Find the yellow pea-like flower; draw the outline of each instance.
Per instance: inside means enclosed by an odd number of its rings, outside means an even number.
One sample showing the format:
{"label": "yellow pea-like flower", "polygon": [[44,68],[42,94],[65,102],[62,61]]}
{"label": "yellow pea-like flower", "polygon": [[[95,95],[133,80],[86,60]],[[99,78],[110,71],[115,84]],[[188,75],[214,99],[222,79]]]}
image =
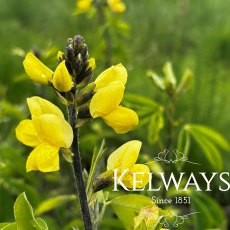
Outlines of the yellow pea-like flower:
{"label": "yellow pea-like flower", "polygon": [[142,181],[136,184],[136,188],[143,188],[149,181],[149,171],[150,173],[149,167],[143,164],[135,164],[138,158],[142,143],[140,141],[134,140],[126,143],[121,146],[110,155],[107,162],[107,170],[113,170],[117,169],[118,171],[118,175],[122,174],[124,170],[128,170],[127,172],[122,179],[122,181],[127,188],[132,188],[134,187],[133,182],[133,173],[142,173],[136,175],[136,181]]}
{"label": "yellow pea-like flower", "polygon": [[50,172],[59,170],[59,150],[61,147],[66,148],[70,148],[73,140],[73,132],[71,127],[64,117],[60,109],[48,101],[39,97],[33,97],[26,99],[31,113],[32,120],[27,119],[20,122],[16,129],[16,136],[19,141],[28,146],[34,147],[34,150],[30,154],[27,160],[26,167],[27,172],[33,170],[38,170],[44,172]]}
{"label": "yellow pea-like flower", "polygon": [[24,61],[23,62],[24,67],[27,74],[33,81],[42,84],[48,84],[48,81],[52,81],[52,79],[53,71],[51,70],[47,67],[31,52],[29,52],[26,56]]}
{"label": "yellow pea-like flower", "polygon": [[109,68],[100,74],[97,78],[94,83],[96,84],[95,93],[91,100],[90,105],[90,113],[93,118],[101,117],[105,121],[107,125],[113,128],[116,133],[121,134],[125,133],[129,131],[135,127],[138,123],[138,116],[133,110],[120,106],[122,100],[124,95],[125,85],[127,81],[127,72],[125,68],[122,64],[118,64]]}
{"label": "yellow pea-like flower", "polygon": [[124,3],[120,0],[107,0],[108,5],[113,12],[118,13],[123,13],[126,9],[126,7]]}
{"label": "yellow pea-like flower", "polygon": [[[34,82],[48,85],[50,81],[51,82],[53,83],[54,88],[60,92],[66,92],[70,91],[73,85],[73,83],[72,78],[67,69],[65,63],[65,61],[63,61],[59,64],[54,72],[51,70],[46,66],[31,52],[29,52],[26,56],[24,61],[23,62],[24,67],[27,74]],[[57,56],[60,57],[61,53],[60,51],[59,51]]]}
{"label": "yellow pea-like flower", "polygon": [[91,6],[93,1],[94,0],[77,0],[76,5],[76,11],[80,13],[86,12]]}
{"label": "yellow pea-like flower", "polygon": [[116,81],[120,81],[123,85],[125,85],[127,81],[127,71],[125,67],[121,64],[119,64],[114,66],[113,66],[107,69],[100,74],[95,81],[96,86],[95,91],[96,91],[102,88],[107,86],[112,82]]}
{"label": "yellow pea-like flower", "polygon": [[67,69],[65,63],[64,59],[57,67],[54,73],[53,78],[53,84],[55,88],[56,89],[60,92],[66,92],[70,91],[73,86],[72,78]]}

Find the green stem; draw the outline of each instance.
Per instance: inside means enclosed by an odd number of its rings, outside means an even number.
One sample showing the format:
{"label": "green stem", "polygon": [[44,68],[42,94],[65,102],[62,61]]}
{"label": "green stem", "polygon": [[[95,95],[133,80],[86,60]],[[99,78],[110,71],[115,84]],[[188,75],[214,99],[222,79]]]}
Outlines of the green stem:
{"label": "green stem", "polygon": [[73,143],[71,147],[73,154],[73,162],[72,166],[78,194],[78,197],[80,202],[81,212],[84,224],[84,229],[87,230],[93,230],[93,225],[92,225],[90,213],[89,208],[85,186],[82,173],[82,168],[80,154],[79,145],[78,134],[78,130],[75,126],[77,116],[76,111],[76,106],[75,104],[73,105],[69,105],[68,108],[68,114],[69,118],[68,119],[71,126],[73,130],[73,135],[74,135],[73,139]]}

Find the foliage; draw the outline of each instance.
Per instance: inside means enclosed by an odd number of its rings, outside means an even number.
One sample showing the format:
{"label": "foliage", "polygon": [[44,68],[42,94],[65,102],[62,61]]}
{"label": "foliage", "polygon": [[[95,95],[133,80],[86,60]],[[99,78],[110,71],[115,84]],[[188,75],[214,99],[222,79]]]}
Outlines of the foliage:
{"label": "foliage", "polygon": [[[0,194],[0,222],[13,223],[8,226],[2,223],[0,229],[15,229],[16,224],[12,212],[13,205],[19,194],[34,225],[46,228],[42,220],[36,216],[41,214],[50,229],[71,229],[77,226],[83,228],[80,216],[79,202],[74,197],[75,190],[71,168],[68,163],[61,158],[61,172],[43,175],[34,172],[25,173],[25,164],[29,149],[16,141],[14,130],[19,121],[29,116],[25,103],[25,98],[37,95],[47,98],[62,108],[63,98],[57,103],[54,93],[45,88],[31,82],[23,71],[22,60],[27,52],[32,49],[39,53],[41,61],[51,69],[55,69],[55,60],[58,47],[62,47],[64,38],[76,33],[81,34],[86,38],[91,54],[96,60],[95,77],[106,67],[121,62],[127,67],[129,78],[126,88],[123,104],[137,112],[139,119],[139,126],[132,132],[118,137],[99,120],[88,124],[80,132],[81,138],[82,162],[89,175],[85,172],[84,177],[88,178],[87,185],[89,191],[100,172],[106,171],[105,167],[107,156],[123,143],[132,139],[140,139],[143,143],[143,152],[140,156],[139,162],[148,164],[152,172],[173,171],[191,173],[198,168],[184,162],[179,162],[173,167],[152,160],[166,148],[176,148],[192,161],[200,163],[203,170],[208,172],[217,171],[229,171],[229,145],[230,135],[227,128],[230,124],[229,115],[229,78],[230,70],[228,66],[230,55],[229,36],[230,6],[227,1],[196,1],[182,0],[175,1],[165,0],[163,6],[160,0],[140,1],[123,1],[127,9],[122,13],[115,13],[101,0],[99,5],[93,5],[88,12],[74,15],[76,1],[49,1],[44,4],[36,0],[31,2],[24,0],[20,1],[20,7],[15,0],[2,1],[0,12],[0,30],[2,35],[1,46],[2,59],[0,66]],[[214,184],[213,190],[208,193],[198,193],[190,190],[185,193],[173,193],[171,187],[167,194],[155,193],[160,197],[174,197],[178,195],[190,195],[192,199],[191,208],[186,205],[181,208],[186,211],[200,211],[203,215],[195,215],[192,220],[178,229],[188,229],[192,226],[197,229],[227,229],[227,220],[225,211],[230,203],[229,194],[218,192],[218,184]],[[123,192],[111,192],[112,188],[108,187],[91,197],[98,200],[94,208],[98,209],[100,229],[117,229],[132,228],[134,224],[131,219],[135,219],[137,224],[143,218],[141,208],[150,204],[134,203],[140,205],[131,215],[130,221],[124,224],[124,219],[128,214],[122,206],[128,201],[127,194]],[[63,157],[72,163],[72,154],[61,149]],[[155,187],[162,185],[157,175],[153,178]],[[163,77],[159,73],[162,66],[167,60],[167,65],[163,69]],[[149,200],[146,193],[142,191],[145,200]],[[141,228],[146,229],[145,223],[140,222]],[[101,142],[105,137],[105,142],[98,151]],[[122,199],[121,207],[115,203]],[[28,199],[34,208],[33,215]],[[25,191],[29,199],[21,194]],[[180,79],[175,73],[182,73]],[[172,64],[176,72],[172,71]]]}

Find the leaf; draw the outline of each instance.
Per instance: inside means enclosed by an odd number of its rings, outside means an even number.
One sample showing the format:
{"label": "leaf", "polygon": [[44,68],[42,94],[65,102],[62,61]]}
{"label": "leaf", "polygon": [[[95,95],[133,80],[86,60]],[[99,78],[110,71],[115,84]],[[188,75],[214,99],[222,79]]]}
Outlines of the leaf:
{"label": "leaf", "polygon": [[[218,149],[215,144],[217,143],[217,138],[214,142],[214,136],[210,137],[210,133],[201,132],[199,128],[197,130],[197,126],[195,125],[186,125],[184,128],[190,133],[199,145],[203,151],[203,152],[209,161],[212,165],[212,167],[218,171],[221,171],[223,164],[221,155]],[[209,131],[209,128],[207,128],[207,131]],[[217,135],[218,137],[220,136],[218,135]]]}
{"label": "leaf", "polygon": [[129,93],[127,93],[126,95],[125,93],[124,100],[125,104],[130,105],[136,108],[137,107],[143,108],[144,107],[150,108],[159,107],[160,105],[158,103],[151,99],[150,98],[138,95]]}
{"label": "leaf", "polygon": [[51,198],[48,199],[39,204],[35,211],[35,215],[40,215],[51,210],[56,208],[61,205],[62,205],[67,202],[71,201],[76,200],[76,196],[74,195],[61,195],[59,196],[58,196]]}
{"label": "leaf", "polygon": [[105,141],[103,138],[103,140],[100,147],[99,151],[98,152],[95,148],[92,159],[91,164],[90,170],[87,182],[86,189],[87,193],[88,193],[92,185],[93,177],[94,179],[96,175],[95,175],[97,167],[99,163],[99,162],[106,150],[105,147]]}
{"label": "leaf", "polygon": [[216,201],[209,196],[201,192],[197,192],[193,191],[191,192],[192,200],[192,206],[193,212],[201,212],[193,216],[195,221],[194,220],[195,229],[205,229],[209,228],[222,229],[226,229],[227,220],[226,219],[224,213],[222,209]]}
{"label": "leaf", "polygon": [[154,144],[159,138],[159,134],[160,130],[164,127],[164,119],[162,114],[162,110],[158,110],[158,112],[152,115],[151,118],[148,130],[148,140],[150,144]]}
{"label": "leaf", "polygon": [[176,85],[176,78],[173,71],[172,66],[173,65],[169,62],[168,62],[164,65],[163,70],[163,71],[165,75],[164,80],[165,80],[165,84],[166,88],[175,89]]}
{"label": "leaf", "polygon": [[115,213],[118,217],[121,222],[123,222],[124,226],[128,229],[133,230],[134,226],[134,217],[137,216],[140,211],[141,208],[151,205],[155,205],[152,201],[152,199],[148,197],[141,195],[133,194],[129,194],[131,195],[125,195],[117,197],[114,199],[108,202],[108,203],[112,208]]}
{"label": "leaf", "polygon": [[177,92],[176,90],[177,95],[180,95],[187,91],[191,86],[192,85],[193,75],[191,71],[187,69],[183,74],[182,78],[177,88]]}
{"label": "leaf", "polygon": [[[178,149],[180,153],[181,152],[183,153],[183,157],[188,157],[189,150],[190,148],[191,140],[190,133],[188,132],[183,128],[182,128],[179,133],[177,149]],[[180,161],[176,163],[176,168],[177,166],[178,170],[182,170],[181,169],[183,166],[185,162],[184,161]]]}
{"label": "leaf", "polygon": [[8,224],[4,226],[0,225],[0,229],[3,230],[17,230],[18,228],[17,229],[17,224],[15,223],[11,223],[9,224],[8,222]]}
{"label": "leaf", "polygon": [[229,150],[230,148],[230,146],[227,140],[219,133],[213,129],[209,127],[201,125],[189,125],[190,129],[194,130],[205,136],[212,141],[217,145],[224,150]]}
{"label": "leaf", "polygon": [[148,70],[147,75],[151,80],[152,78],[152,80],[156,87],[157,86],[160,90],[164,91],[166,88],[165,81],[154,72],[150,71],[149,72]]}
{"label": "leaf", "polygon": [[23,191],[16,200],[14,207],[14,212],[17,228],[17,229],[36,230],[46,230],[48,229],[47,225],[46,227],[42,227],[45,225],[44,224],[40,225],[39,222],[37,222],[34,216],[32,207],[27,199],[26,195]]}

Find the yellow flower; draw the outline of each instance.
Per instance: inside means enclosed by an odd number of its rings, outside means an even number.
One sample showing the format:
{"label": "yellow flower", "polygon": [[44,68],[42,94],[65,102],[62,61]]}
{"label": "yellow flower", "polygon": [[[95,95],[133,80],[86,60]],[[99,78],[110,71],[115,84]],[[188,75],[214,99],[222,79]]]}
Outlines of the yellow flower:
{"label": "yellow flower", "polygon": [[47,100],[35,96],[27,99],[27,103],[31,114],[32,119],[27,119],[20,122],[16,129],[16,135],[17,139],[27,146],[34,147],[34,150],[30,154],[27,160],[26,167],[27,172],[33,170],[39,170],[43,172],[50,172],[59,170],[59,150],[61,147],[66,148],[70,148],[73,140],[73,132],[71,127],[68,122],[64,118],[64,116],[60,109]]}
{"label": "yellow flower", "polygon": [[77,13],[81,13],[85,12],[91,7],[93,0],[77,0],[76,5],[76,11]]}
{"label": "yellow flower", "polygon": [[107,170],[113,170],[117,169],[118,171],[118,175],[120,175],[125,171],[123,170],[128,170],[128,172],[122,177],[122,181],[124,185],[128,188],[132,188],[134,187],[133,182],[133,173],[144,173],[142,174],[137,174],[136,177],[136,181],[139,183],[136,183],[136,188],[143,188],[149,181],[149,174],[150,170],[149,170],[148,166],[141,164],[135,164],[138,158],[142,143],[140,141],[134,140],[126,143],[121,146],[110,155],[107,162]]}
{"label": "yellow flower", "polygon": [[138,124],[138,116],[133,110],[120,106],[124,94],[125,86],[127,79],[127,72],[125,68],[122,64],[117,64],[119,65],[113,66],[101,73],[95,81],[96,86],[94,95],[90,103],[90,113],[93,118],[101,117],[106,123],[106,124],[114,129],[116,133],[120,134],[125,133],[129,131]]}
{"label": "yellow flower", "polygon": [[120,0],[107,0],[108,5],[113,12],[118,13],[123,13],[126,9],[126,7],[124,3]]}
{"label": "yellow flower", "polygon": [[[70,91],[73,85],[72,79],[66,67],[65,62],[66,61],[63,61],[59,64],[54,72],[47,67],[31,52],[29,52],[26,56],[24,61],[23,62],[24,67],[27,74],[33,81],[41,84],[45,84],[48,85],[51,81],[56,89],[60,92],[66,92]],[[58,54],[60,57],[60,52]]]}

